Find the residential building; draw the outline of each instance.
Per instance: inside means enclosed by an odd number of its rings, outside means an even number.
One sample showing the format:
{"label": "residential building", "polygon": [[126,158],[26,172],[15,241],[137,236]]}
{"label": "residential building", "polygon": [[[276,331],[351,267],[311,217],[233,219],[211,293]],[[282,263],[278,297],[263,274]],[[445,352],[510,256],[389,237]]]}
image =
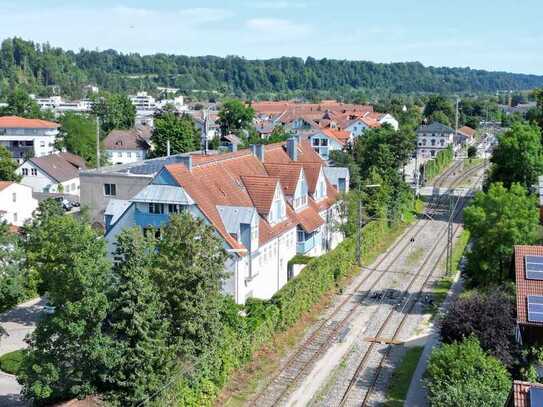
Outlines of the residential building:
{"label": "residential building", "polygon": [[110,162],[117,164],[125,164],[142,160],[147,159],[151,148],[150,140],[152,133],[150,126],[139,126],[134,128],[125,130],[112,130],[105,139],[103,143],[106,154]]}
{"label": "residential building", "polygon": [[348,143],[352,142],[353,138],[350,132],[343,130],[338,130],[328,128],[322,129],[309,137],[312,146],[316,153],[324,160],[329,160],[331,151],[341,151],[346,147]]}
{"label": "residential building", "polygon": [[[111,201],[105,212],[106,236],[110,253],[114,252],[114,244],[119,233],[128,227],[139,226],[144,232],[150,228],[159,228],[167,223],[171,214],[186,211],[210,224],[221,239],[229,256],[224,266],[228,276],[223,287],[224,292],[234,295],[236,303],[244,303],[249,297],[268,299],[300,271],[303,266],[289,267],[289,262],[295,255],[318,256],[335,247],[343,238],[336,225],[341,221],[336,200],[338,192],[326,177],[325,164],[315,152],[307,140],[300,141],[295,137],[284,143],[253,146],[249,149],[224,154],[207,156],[186,155],[180,158],[182,162],[167,164],[158,172],[147,186],[126,203]],[[342,183],[348,187],[348,178]]]}
{"label": "residential building", "polygon": [[514,380],[513,383],[510,395],[506,403],[506,407],[536,407],[543,406],[543,384],[539,383],[533,383]]}
{"label": "residential building", "polygon": [[130,95],[129,98],[136,109],[136,115],[146,112],[150,112],[154,113],[157,107],[157,104],[155,98],[147,94],[147,92],[139,92],[135,95]]}
{"label": "residential building", "polygon": [[69,101],[65,100],[60,96],[54,96],[42,98],[40,97],[34,97],[34,95],[30,95],[36,102],[39,106],[41,110],[49,110],[53,112],[58,115],[68,112],[87,113],[91,111],[93,106],[93,102],[91,100],[87,99]]}
{"label": "residential building", "polygon": [[514,263],[516,283],[517,330],[517,339],[523,343],[531,344],[539,340],[543,337],[543,246],[536,246],[520,245],[514,247]]}
{"label": "residential building", "polygon": [[181,155],[174,155],[167,157],[163,157],[134,162],[118,165],[114,165],[79,172],[81,185],[80,196],[81,207],[89,209],[90,218],[96,227],[105,227],[104,217],[106,209],[111,200],[130,200],[153,180],[153,179],[162,169],[166,165],[181,162],[183,159]]}
{"label": "residential building", "polygon": [[84,160],[80,157],[71,153],[65,152],[61,152],[39,157],[29,158],[21,164],[17,170],[17,173],[22,176],[21,184],[28,186],[35,192],[62,193],[79,196],[80,192],[80,183],[79,176],[80,170],[87,169]]}
{"label": "residential building", "polygon": [[4,116],[0,118],[0,144],[8,149],[14,159],[21,163],[27,158],[44,156],[52,153],[56,151],[54,144],[59,133],[58,129],[60,124],[44,120],[23,118],[15,116]]}
{"label": "residential building", "polygon": [[417,138],[417,156],[424,159],[431,159],[440,151],[454,145],[454,138],[455,130],[438,122],[433,122],[427,125],[422,125],[416,130]]}
{"label": "residential building", "polygon": [[13,182],[7,181],[0,181],[0,222],[4,221],[17,227],[24,225],[24,223],[32,218],[32,214],[38,205],[38,201],[32,197],[32,190],[30,187]]}
{"label": "residential building", "polygon": [[464,126],[460,128],[459,128],[454,139],[455,144],[466,146],[472,145],[475,141],[476,130],[468,126]]}

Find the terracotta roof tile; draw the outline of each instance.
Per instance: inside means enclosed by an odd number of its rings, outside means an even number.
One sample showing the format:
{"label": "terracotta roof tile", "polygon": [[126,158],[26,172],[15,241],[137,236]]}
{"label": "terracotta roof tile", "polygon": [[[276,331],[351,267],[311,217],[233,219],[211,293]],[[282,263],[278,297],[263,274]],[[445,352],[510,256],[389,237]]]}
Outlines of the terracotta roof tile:
{"label": "terracotta roof tile", "polygon": [[0,181],[0,191],[1,191],[6,188],[13,184],[15,182],[9,181]]}
{"label": "terracotta roof tile", "polygon": [[279,178],[281,185],[283,189],[283,193],[287,196],[293,196],[295,192],[296,188],[302,169],[302,164],[292,163],[288,164],[284,163],[266,163],[265,161],[264,166],[269,175],[275,177]]}
{"label": "terracotta roof tile", "polygon": [[529,396],[531,386],[532,387],[543,388],[543,384],[526,382],[515,380],[512,387],[512,392],[510,396],[508,405],[514,407],[531,407]]}
{"label": "terracotta roof tile", "polygon": [[133,150],[148,149],[151,136],[151,129],[147,126],[123,130],[112,130],[108,135],[104,141],[104,148],[111,150]]}
{"label": "terracotta roof tile", "polygon": [[343,130],[325,129],[321,131],[323,132],[322,133],[331,138],[335,140],[342,145],[344,145],[349,141],[351,137],[351,133],[347,131]]}
{"label": "terracotta roof tile", "polygon": [[475,136],[476,130],[471,128],[467,126],[464,126],[458,129],[458,133],[460,133],[470,138],[472,138]]}
{"label": "terracotta roof tile", "polygon": [[0,128],[22,128],[45,129],[55,129],[61,126],[60,124],[53,122],[37,119],[29,119],[16,116],[2,116],[0,119]]}
{"label": "terracotta roof tile", "polygon": [[279,178],[267,176],[242,176],[241,179],[252,201],[253,205],[257,210],[259,214],[265,215],[269,214],[276,189],[279,182]]}
{"label": "terracotta roof tile", "polygon": [[310,233],[314,231],[319,227],[325,223],[323,219],[319,214],[314,205],[310,205],[301,211],[296,213],[296,216],[299,223],[303,228],[306,232]]}
{"label": "terracotta roof tile", "polygon": [[530,280],[526,278],[525,269],[525,263],[524,259],[526,255],[532,255],[543,256],[543,246],[532,246],[520,245],[514,247],[514,253],[516,284],[517,321],[520,324],[524,324],[538,326],[543,326],[543,323],[532,322],[527,320],[527,295],[536,295],[543,296],[543,281],[537,280]]}

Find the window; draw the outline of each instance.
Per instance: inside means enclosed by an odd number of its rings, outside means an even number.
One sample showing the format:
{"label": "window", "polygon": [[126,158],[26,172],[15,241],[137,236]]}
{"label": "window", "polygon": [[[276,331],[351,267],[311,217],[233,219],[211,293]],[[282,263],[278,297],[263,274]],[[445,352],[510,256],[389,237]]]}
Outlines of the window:
{"label": "window", "polygon": [[72,183],[71,186],[71,190],[74,191],[76,190],[76,186],[75,183]]}
{"label": "window", "polygon": [[305,242],[305,232],[302,230],[298,230],[297,233],[297,242]]}
{"label": "window", "polygon": [[22,171],[22,175],[24,176],[28,176],[28,168],[23,168]]}
{"label": "window", "polygon": [[16,194],[17,193],[12,193],[12,202],[16,202],[17,199]]}
{"label": "window", "polygon": [[315,139],[312,139],[312,142],[313,146],[319,146],[319,141],[321,141],[317,138],[313,138]]}
{"label": "window", "polygon": [[33,168],[31,170],[31,174],[32,176],[36,176],[38,175],[37,173],[37,169]]}
{"label": "window", "polygon": [[182,209],[181,205],[177,204],[169,204],[168,207],[168,212],[171,213],[180,213]]}
{"label": "window", "polygon": [[40,147],[43,147],[41,148],[45,147],[45,141],[40,141]]}
{"label": "window", "polygon": [[104,184],[104,195],[109,196],[116,196],[116,184]]}
{"label": "window", "polygon": [[160,203],[149,203],[149,213],[156,214],[163,214],[164,212],[164,204]]}
{"label": "window", "polygon": [[436,140],[434,139],[431,140],[431,145],[434,146],[435,146]]}
{"label": "window", "polygon": [[328,139],[321,139],[321,146],[326,146],[324,147],[328,146]]}

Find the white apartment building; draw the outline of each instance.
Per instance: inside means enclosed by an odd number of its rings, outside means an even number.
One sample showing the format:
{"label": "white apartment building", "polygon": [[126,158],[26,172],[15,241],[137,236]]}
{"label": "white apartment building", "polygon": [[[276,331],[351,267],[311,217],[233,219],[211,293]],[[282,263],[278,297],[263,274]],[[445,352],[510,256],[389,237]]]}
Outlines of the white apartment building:
{"label": "white apartment building", "polygon": [[438,152],[447,148],[450,146],[454,146],[454,138],[455,130],[438,122],[432,122],[431,124],[419,126],[420,127],[416,130],[417,138],[417,156],[422,159],[432,159]]}
{"label": "white apartment building", "polygon": [[93,106],[93,102],[91,100],[87,99],[68,101],[59,96],[53,96],[45,98],[35,97],[31,95],[38,105],[41,110],[48,110],[52,111],[57,115],[68,112],[85,113],[91,112]]}
{"label": "white apartment building", "polygon": [[[111,200],[105,211],[106,236],[109,252],[113,253],[117,236],[124,229],[137,226],[143,229],[164,227],[171,214],[186,211],[213,227],[229,255],[224,267],[228,277],[223,286],[223,291],[232,295],[237,303],[243,303],[250,297],[268,299],[301,271],[302,265],[289,265],[289,261],[297,254],[308,256],[318,256],[336,247],[343,238],[336,225],[341,221],[337,199],[338,192],[326,175],[325,164],[315,152],[309,142],[291,138],[285,143],[254,146],[250,149],[210,156],[184,155],[182,162],[165,165],[149,184],[128,201]],[[348,170],[335,174],[346,179],[333,181],[348,186]],[[110,193],[111,186],[104,183],[104,194]]]}
{"label": "white apartment building", "polygon": [[59,133],[58,128],[61,126],[57,123],[36,119],[28,119],[15,116],[4,116],[0,118],[0,144],[7,148],[12,155],[12,157],[20,163],[26,158],[35,157],[39,157],[50,154],[56,151],[54,144]]}
{"label": "white apartment building", "polygon": [[38,201],[32,197],[32,190],[30,187],[13,182],[7,181],[0,181],[0,222],[4,221],[9,224],[19,227],[24,225],[24,223],[32,218],[32,214],[38,205]]}
{"label": "white apartment building", "polygon": [[109,133],[103,143],[106,154],[110,162],[116,165],[121,164],[126,164],[147,159],[150,149],[150,140],[152,131],[150,126],[139,126],[132,129],[122,130],[114,130]]}

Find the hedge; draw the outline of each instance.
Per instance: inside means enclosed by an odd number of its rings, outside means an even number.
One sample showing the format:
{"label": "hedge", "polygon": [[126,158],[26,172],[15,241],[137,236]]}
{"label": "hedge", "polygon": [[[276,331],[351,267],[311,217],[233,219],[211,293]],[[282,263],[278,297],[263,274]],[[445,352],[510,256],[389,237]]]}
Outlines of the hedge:
{"label": "hedge", "polygon": [[425,164],[424,169],[424,177],[426,181],[429,181],[436,176],[441,173],[443,169],[447,167],[454,159],[454,154],[452,148],[448,147],[447,149],[442,150],[437,153],[434,159],[430,160]]}
{"label": "hedge", "polygon": [[[232,299],[226,297],[223,314],[224,332],[217,347],[200,358],[195,365],[181,374],[179,379],[166,395],[159,400],[155,400],[155,405],[174,404],[189,406],[203,406],[212,405],[217,395],[233,371],[248,362],[263,345],[270,342],[274,335],[289,328],[296,323],[303,314],[307,312],[322,299],[323,295],[333,289],[340,280],[350,273],[355,262],[356,248],[356,238],[351,237],[344,240],[335,249],[324,255],[311,259],[297,277],[291,280],[269,300],[249,299],[244,307],[234,304]],[[378,246],[390,229],[386,221],[373,221],[363,227],[361,255],[366,256]],[[241,316],[241,312],[245,312],[245,317]]]}

